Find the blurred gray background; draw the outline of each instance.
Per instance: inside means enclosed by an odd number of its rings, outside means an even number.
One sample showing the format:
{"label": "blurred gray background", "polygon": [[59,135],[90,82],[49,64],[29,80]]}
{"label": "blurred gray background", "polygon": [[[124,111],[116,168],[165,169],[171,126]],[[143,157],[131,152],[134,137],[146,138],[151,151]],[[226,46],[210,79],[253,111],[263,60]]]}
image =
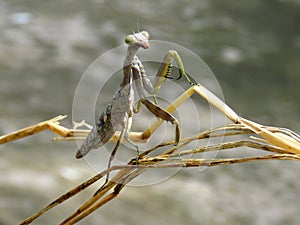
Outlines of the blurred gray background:
{"label": "blurred gray background", "polygon": [[[299,75],[300,65],[300,0],[208,1],[190,0],[141,1],[109,1],[114,10],[101,0],[7,1],[1,0],[0,5],[0,131],[1,135],[61,114],[70,115],[63,125],[71,126],[72,103],[76,86],[85,70],[98,56],[123,43],[124,37],[131,32],[128,24],[135,28],[138,19],[140,28],[148,30],[154,39],[175,42],[192,50],[204,60],[214,73],[222,89],[226,102],[243,116],[263,124],[286,127],[300,133]],[[200,174],[197,169],[185,170],[161,184],[137,188],[126,188],[120,197],[78,224],[257,224],[261,225],[300,224],[300,200],[299,163],[288,161],[273,161],[211,168]],[[76,148],[74,143],[51,142],[52,135],[49,131],[21,140],[0,146],[0,225],[17,224],[71,188],[95,174],[83,160],[76,160],[74,156]],[[81,195],[46,214],[34,224],[56,224],[73,211],[86,199],[93,194],[97,185]]]}

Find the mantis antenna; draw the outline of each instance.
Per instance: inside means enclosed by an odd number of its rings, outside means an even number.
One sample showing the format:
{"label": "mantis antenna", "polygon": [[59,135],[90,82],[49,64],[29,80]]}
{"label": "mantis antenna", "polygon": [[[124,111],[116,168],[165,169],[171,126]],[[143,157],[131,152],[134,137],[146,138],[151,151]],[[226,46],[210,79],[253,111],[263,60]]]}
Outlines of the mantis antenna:
{"label": "mantis antenna", "polygon": [[[125,19],[124,16],[121,15],[118,10],[116,10],[108,0],[104,0],[104,1],[118,17],[122,18],[122,19],[132,31],[132,33],[136,33],[135,31],[128,21],[128,20]],[[137,29],[139,33],[138,24],[138,23],[140,15],[139,15],[137,19]],[[139,3],[139,11],[141,8],[141,0]]]}
{"label": "mantis antenna", "polygon": [[140,14],[140,13],[142,9],[142,0],[139,0],[139,6],[138,10],[139,14],[138,15],[136,24],[137,28],[137,32],[140,32],[139,28]]}

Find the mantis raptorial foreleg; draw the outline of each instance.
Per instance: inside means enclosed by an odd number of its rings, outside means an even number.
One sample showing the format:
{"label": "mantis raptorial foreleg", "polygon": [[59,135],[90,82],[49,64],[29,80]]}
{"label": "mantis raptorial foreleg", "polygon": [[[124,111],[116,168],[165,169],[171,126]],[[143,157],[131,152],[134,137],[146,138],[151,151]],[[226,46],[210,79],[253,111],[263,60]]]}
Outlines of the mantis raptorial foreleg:
{"label": "mantis raptorial foreleg", "polygon": [[[136,59],[136,63],[133,66],[133,75],[135,83],[140,99],[137,106],[134,110],[135,113],[139,112],[142,103],[148,108],[148,110],[156,116],[161,119],[176,125],[176,131],[175,142],[177,146],[180,139],[180,132],[179,123],[175,117],[168,112],[157,105],[156,95],[164,81],[168,78],[172,78],[171,74],[173,67],[173,62],[175,58],[178,67],[180,76],[176,79],[180,79],[184,75],[190,85],[194,85],[193,84],[188,76],[185,71],[182,60],[177,52],[173,50],[169,50],[165,56],[155,77],[155,83],[154,88],[149,79],[146,75],[144,68],[140,60]],[[154,100],[156,104],[145,98],[145,90],[150,94],[154,95]]]}
{"label": "mantis raptorial foreleg", "polygon": [[[154,100],[157,105],[157,101],[155,97],[164,81],[168,78],[173,79],[171,75],[173,68],[173,62],[175,58],[175,60],[177,64],[179,72],[179,77],[175,79],[178,80],[183,76],[186,78],[190,85],[194,85],[194,84],[186,73],[184,67],[183,63],[179,54],[174,50],[169,50],[167,54],[165,56],[159,68],[154,80],[154,88],[145,72],[144,67],[141,62],[137,59],[136,66],[137,66],[140,73],[139,75],[136,75],[134,79],[136,80],[140,79],[142,81],[139,85],[139,94],[140,96],[144,89],[145,90],[150,94],[154,95]],[[141,104],[140,102],[139,106],[139,108]]]}
{"label": "mantis raptorial foreleg", "polygon": [[155,78],[155,82],[154,89],[153,93],[156,94],[159,90],[162,84],[165,80],[166,78],[170,78],[171,77],[170,75],[172,71],[173,67],[173,62],[175,58],[175,60],[177,64],[180,76],[177,79],[177,80],[181,78],[183,75],[186,78],[190,85],[194,85],[193,84],[188,76],[185,71],[183,63],[181,59],[181,58],[177,52],[173,50],[169,50],[167,54],[166,54],[160,67]]}

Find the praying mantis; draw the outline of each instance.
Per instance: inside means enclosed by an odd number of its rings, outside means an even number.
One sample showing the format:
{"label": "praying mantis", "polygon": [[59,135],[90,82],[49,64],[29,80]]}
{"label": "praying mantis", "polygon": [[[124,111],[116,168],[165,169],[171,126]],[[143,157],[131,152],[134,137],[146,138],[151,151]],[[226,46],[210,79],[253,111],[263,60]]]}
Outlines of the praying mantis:
{"label": "praying mantis", "polygon": [[[170,122],[176,126],[175,137],[175,145],[178,145],[180,138],[180,130],[178,120],[168,112],[146,98],[145,91],[153,95],[157,93],[166,78],[171,78],[172,64],[174,57],[179,67],[179,79],[184,75],[191,85],[191,81],[185,72],[183,64],[180,57],[176,51],[169,51],[166,55],[159,69],[155,78],[155,83],[154,88],[147,76],[142,63],[137,56],[137,52],[139,48],[148,49],[150,36],[147,31],[142,31],[140,32],[131,34],[126,37],[125,41],[128,45],[127,51],[123,66],[123,79],[119,89],[114,95],[111,102],[106,106],[97,123],[92,129],[87,137],[79,149],[76,154],[76,158],[81,158],[87,154],[91,149],[95,149],[100,147],[107,143],[115,133],[119,125],[121,125],[122,129],[116,144],[111,154],[108,165],[109,168],[112,161],[123,139],[124,138],[136,148],[138,153],[138,148],[128,137],[128,133],[131,127],[133,113],[138,113],[142,103],[147,107],[147,109],[157,117],[165,121]],[[138,94],[140,100],[136,108],[134,105],[134,95],[133,84],[135,84]]]}

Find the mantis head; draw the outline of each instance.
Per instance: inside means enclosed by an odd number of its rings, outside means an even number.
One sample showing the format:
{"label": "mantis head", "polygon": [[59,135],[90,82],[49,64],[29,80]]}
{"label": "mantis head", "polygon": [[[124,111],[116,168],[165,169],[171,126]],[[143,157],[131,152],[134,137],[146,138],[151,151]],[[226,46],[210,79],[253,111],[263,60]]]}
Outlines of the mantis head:
{"label": "mantis head", "polygon": [[141,47],[145,49],[147,49],[149,46],[149,42],[150,36],[148,32],[146,31],[141,31],[143,32],[136,33],[129,35],[125,38],[125,43],[126,43],[131,46]]}

